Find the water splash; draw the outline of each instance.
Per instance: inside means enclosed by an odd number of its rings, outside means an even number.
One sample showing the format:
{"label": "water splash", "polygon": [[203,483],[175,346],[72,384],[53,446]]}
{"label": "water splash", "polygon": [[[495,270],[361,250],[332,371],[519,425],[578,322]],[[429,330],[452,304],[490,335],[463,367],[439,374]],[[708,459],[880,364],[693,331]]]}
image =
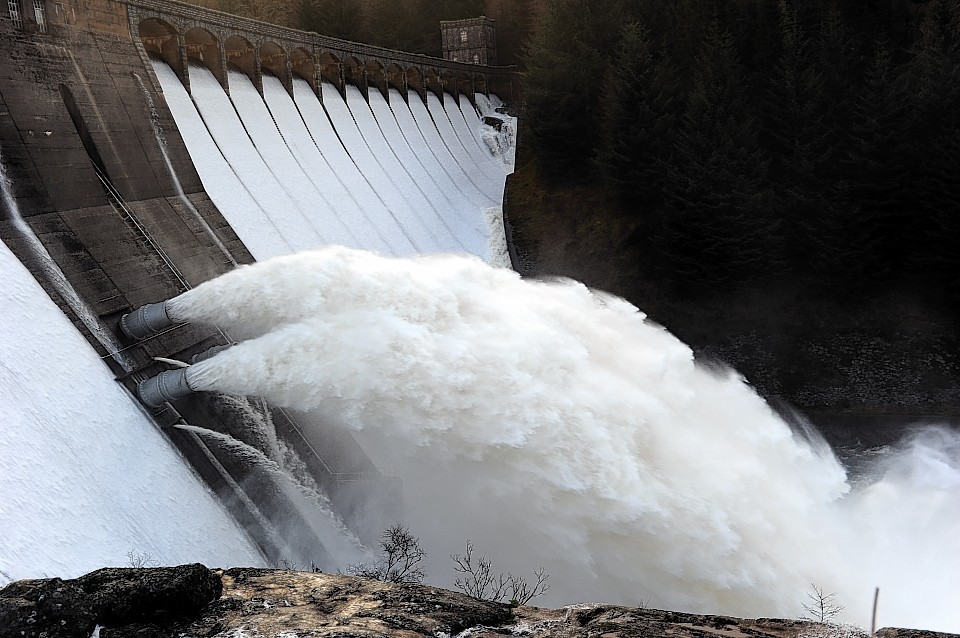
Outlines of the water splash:
{"label": "water splash", "polygon": [[960,458],[957,433],[944,428],[938,438],[921,438],[888,457],[870,485],[852,494],[842,467],[827,448],[794,433],[735,373],[714,373],[696,366],[690,349],[624,301],[567,281],[530,281],[472,258],[449,256],[389,259],[359,251],[333,247],[243,267],[173,299],[167,308],[181,321],[217,321],[249,339],[190,368],[194,388],[266,396],[279,405],[315,410],[323,419],[354,427],[376,463],[397,468],[405,486],[407,509],[433,559],[427,571],[439,583],[450,570],[443,560],[468,538],[519,572],[542,563],[551,575],[553,601],[593,599],[738,615],[798,616],[810,582],[837,594],[852,621],[867,623],[873,586],[885,592],[880,623],[954,630],[960,626],[954,592],[960,591]]}
{"label": "water splash", "polygon": [[30,252],[34,262],[49,283],[116,363],[128,372],[134,369],[134,362],[124,353],[121,345],[84,300],[80,296],[37,236],[23,218],[21,214],[3,165],[3,157],[0,153],[0,199],[14,228],[18,232],[26,247]]}
{"label": "water splash", "polygon": [[[314,482],[306,483],[259,450],[226,434],[205,428],[182,423],[173,427],[193,433],[202,438],[215,443],[233,455],[237,460],[262,471],[272,478],[279,487],[292,486],[301,498],[298,509],[324,543],[324,548],[339,561],[351,562],[367,558],[367,551],[356,537],[346,526],[333,510],[329,500]],[[296,467],[299,459],[292,450],[283,450],[283,456]],[[324,565],[329,569],[337,565]]]}

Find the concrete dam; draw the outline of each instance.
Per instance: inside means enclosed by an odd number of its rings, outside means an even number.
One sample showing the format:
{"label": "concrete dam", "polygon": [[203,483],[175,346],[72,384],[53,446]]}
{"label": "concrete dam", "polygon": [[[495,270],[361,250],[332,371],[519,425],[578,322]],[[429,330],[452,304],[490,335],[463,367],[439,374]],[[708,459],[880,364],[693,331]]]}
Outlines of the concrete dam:
{"label": "concrete dam", "polygon": [[136,400],[138,383],[240,338],[214,326],[178,325],[137,340],[117,330],[120,318],[136,308],[175,296],[242,264],[329,244],[374,250],[388,257],[459,251],[493,261],[506,259],[499,208],[508,167],[495,156],[496,137],[478,115],[518,96],[515,71],[436,59],[299,32],[180,3],[149,0],[12,0],[0,21],[0,160],[3,196],[0,217],[0,319],[0,403],[6,436],[0,478],[0,583],[27,577],[76,575],[100,566],[200,561],[211,565],[264,564],[336,569],[363,559],[382,528],[398,519],[403,499],[401,481],[376,466],[347,431],[302,426],[316,417],[277,408],[257,399],[201,394],[151,409]]}

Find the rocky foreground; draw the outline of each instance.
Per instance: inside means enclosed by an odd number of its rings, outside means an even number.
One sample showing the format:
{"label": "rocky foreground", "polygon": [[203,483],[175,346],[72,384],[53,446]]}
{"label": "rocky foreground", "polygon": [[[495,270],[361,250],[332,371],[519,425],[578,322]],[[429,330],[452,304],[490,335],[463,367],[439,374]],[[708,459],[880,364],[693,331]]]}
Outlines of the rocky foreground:
{"label": "rocky foreground", "polygon": [[[72,580],[50,579],[17,581],[0,590],[0,638],[278,638],[390,636],[416,638],[517,636],[579,638],[667,637],[672,638],[814,638],[866,636],[857,630],[795,620],[760,619],[754,620],[592,604],[552,610],[482,601],[454,592],[423,585],[394,584],[342,575],[242,568],[219,571],[197,564],[174,567],[150,568],[105,568]],[[879,638],[935,638],[949,635],[911,630],[885,629],[878,632]]]}

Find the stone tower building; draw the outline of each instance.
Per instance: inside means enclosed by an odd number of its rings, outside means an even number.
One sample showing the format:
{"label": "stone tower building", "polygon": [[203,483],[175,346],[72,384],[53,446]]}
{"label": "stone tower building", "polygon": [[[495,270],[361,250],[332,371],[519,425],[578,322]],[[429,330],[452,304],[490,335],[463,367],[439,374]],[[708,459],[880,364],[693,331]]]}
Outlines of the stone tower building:
{"label": "stone tower building", "polygon": [[443,58],[449,60],[476,64],[491,65],[497,65],[495,21],[482,15],[481,17],[451,21],[440,21],[441,30]]}

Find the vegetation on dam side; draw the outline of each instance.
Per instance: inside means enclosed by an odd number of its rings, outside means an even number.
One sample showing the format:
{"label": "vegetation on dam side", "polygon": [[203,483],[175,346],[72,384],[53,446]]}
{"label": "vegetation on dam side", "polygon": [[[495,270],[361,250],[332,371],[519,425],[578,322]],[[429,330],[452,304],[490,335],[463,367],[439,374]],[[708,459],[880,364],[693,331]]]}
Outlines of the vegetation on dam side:
{"label": "vegetation on dam side", "polygon": [[569,276],[625,297],[702,353],[733,365],[764,393],[809,411],[930,415],[955,412],[960,369],[955,355],[958,299],[960,174],[960,3],[956,0],[853,2],[834,1],[702,4],[617,1],[601,13],[584,0],[560,0],[549,4],[529,43],[517,170],[508,183],[506,208],[524,274]]}

